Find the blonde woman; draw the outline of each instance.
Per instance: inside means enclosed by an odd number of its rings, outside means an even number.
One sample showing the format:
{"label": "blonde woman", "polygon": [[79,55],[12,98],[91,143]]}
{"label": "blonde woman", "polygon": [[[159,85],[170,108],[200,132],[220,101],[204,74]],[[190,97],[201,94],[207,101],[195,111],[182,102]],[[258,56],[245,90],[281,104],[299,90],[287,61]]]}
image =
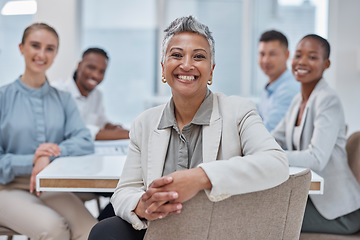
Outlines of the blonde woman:
{"label": "blonde woman", "polygon": [[25,61],[25,72],[14,82],[0,88],[0,225],[5,226],[34,239],[65,240],[85,240],[92,226],[97,222],[87,210],[79,199],[71,193],[43,192],[44,193],[35,192],[35,177],[43,169],[56,157],[64,156],[89,154],[93,152],[93,145],[90,133],[84,125],[74,102],[69,94],[57,90],[50,86],[46,78],[46,71],[52,64],[58,51],[59,43],[58,35],[53,28],[43,23],[34,23],[25,29],[22,40],[19,47]]}

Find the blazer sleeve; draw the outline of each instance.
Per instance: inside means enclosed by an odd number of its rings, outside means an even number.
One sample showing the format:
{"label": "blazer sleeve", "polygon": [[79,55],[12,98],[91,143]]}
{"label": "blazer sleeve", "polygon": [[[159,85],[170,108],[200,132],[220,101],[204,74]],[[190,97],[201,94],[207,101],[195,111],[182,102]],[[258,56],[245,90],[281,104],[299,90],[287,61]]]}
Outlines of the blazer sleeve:
{"label": "blazer sleeve", "polygon": [[140,125],[138,130],[136,126],[136,120],[132,124],[130,132],[130,141],[128,153],[124,168],[127,171],[122,173],[121,178],[116,189],[113,194],[111,200],[114,210],[116,215],[121,217],[123,219],[132,224],[133,228],[138,230],[147,228],[147,220],[141,220],[133,211],[136,207],[143,193],[145,193],[145,183],[143,177],[142,168],[146,166],[141,166],[141,151],[140,140],[141,136],[136,135],[141,133],[141,129]]}
{"label": "blazer sleeve", "polygon": [[318,96],[316,100],[309,106],[308,115],[310,114],[314,122],[310,122],[306,118],[305,125],[313,124],[313,128],[308,128],[304,125],[303,130],[302,135],[312,135],[310,143],[306,146],[301,146],[301,148],[305,150],[295,151],[287,151],[290,166],[308,167],[315,171],[322,171],[327,164],[334,150],[337,139],[341,128],[345,126],[344,115],[340,100],[336,95],[330,94],[323,96]]}
{"label": "blazer sleeve", "polygon": [[[212,190],[205,190],[211,201],[220,201],[233,195],[246,193],[268,189],[276,186],[287,180],[289,176],[288,163],[285,153],[266,129],[255,109],[252,109],[240,119],[237,122],[238,137],[242,154],[238,156],[234,156],[228,159],[222,159],[215,161],[200,164],[199,166],[203,168],[212,184]],[[223,132],[224,136],[227,133]]]}

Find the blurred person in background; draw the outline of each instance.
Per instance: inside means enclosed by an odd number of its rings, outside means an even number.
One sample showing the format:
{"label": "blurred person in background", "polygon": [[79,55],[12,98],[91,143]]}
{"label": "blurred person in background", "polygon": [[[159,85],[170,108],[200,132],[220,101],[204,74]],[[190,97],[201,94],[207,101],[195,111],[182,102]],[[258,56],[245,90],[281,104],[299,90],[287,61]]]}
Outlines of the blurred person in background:
{"label": "blurred person in background", "polygon": [[81,201],[73,193],[59,192],[36,192],[36,175],[48,165],[53,160],[58,157],[83,155],[93,153],[94,147],[90,132],[84,125],[75,103],[70,94],[56,89],[49,85],[46,75],[46,71],[52,64],[57,54],[59,45],[59,36],[53,28],[43,23],[34,23],[25,29],[22,40],[19,47],[25,61],[25,71],[17,80],[0,88],[0,214],[0,225],[11,229],[32,239],[61,240],[67,239],[76,240],[83,240],[87,239],[89,231],[97,221],[87,210]]}
{"label": "blurred person in background", "polygon": [[269,131],[273,130],[284,116],[293,98],[300,90],[300,84],[295,79],[291,72],[287,68],[286,64],[289,57],[288,41],[285,35],[280,32],[274,30],[270,30],[263,33],[260,38],[258,48],[258,63],[264,74],[268,76],[268,82],[264,90],[260,101],[258,105],[258,111],[263,120],[266,127]]}

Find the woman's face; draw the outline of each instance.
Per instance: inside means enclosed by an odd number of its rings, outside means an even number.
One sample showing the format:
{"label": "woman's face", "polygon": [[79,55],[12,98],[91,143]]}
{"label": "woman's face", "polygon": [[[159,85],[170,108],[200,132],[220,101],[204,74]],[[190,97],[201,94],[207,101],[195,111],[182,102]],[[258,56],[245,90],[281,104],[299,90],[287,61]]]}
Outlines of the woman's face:
{"label": "woman's face", "polygon": [[209,44],[205,37],[195,33],[183,32],[184,33],[179,33],[173,36],[169,43],[165,54],[164,63],[161,64],[163,73],[162,73],[172,90],[173,97],[183,97],[187,98],[192,97],[196,97],[203,98],[207,90],[207,82],[212,79],[214,66],[211,65],[211,53]]}
{"label": "woman's face", "polygon": [[26,70],[33,73],[44,73],[52,64],[57,53],[58,45],[58,40],[56,36],[52,33],[47,30],[43,29],[37,29],[39,30],[34,30],[28,35],[23,44],[21,43],[19,46],[21,53],[24,57],[25,60]]}
{"label": "woman's face", "polygon": [[292,63],[292,72],[297,80],[303,84],[310,83],[316,83],[322,78],[324,70],[330,66],[330,61],[325,56],[325,51],[318,40],[311,38],[305,38],[298,43]]}

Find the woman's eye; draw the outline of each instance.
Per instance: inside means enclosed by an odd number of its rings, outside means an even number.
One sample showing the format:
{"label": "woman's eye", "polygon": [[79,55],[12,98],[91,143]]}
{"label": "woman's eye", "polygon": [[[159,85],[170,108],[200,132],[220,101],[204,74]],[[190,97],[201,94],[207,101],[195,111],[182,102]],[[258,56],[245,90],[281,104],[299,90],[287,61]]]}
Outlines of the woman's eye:
{"label": "woman's eye", "polygon": [[32,44],[32,47],[37,48],[39,48],[39,45],[37,44]]}
{"label": "woman's eye", "polygon": [[51,52],[54,51],[54,48],[47,48],[47,50]]}
{"label": "woman's eye", "polygon": [[172,55],[170,56],[174,57],[178,58],[181,57],[181,54],[177,53],[170,54]]}
{"label": "woman's eye", "polygon": [[203,59],[206,57],[204,55],[198,54],[197,56],[196,54],[194,58],[197,59]]}

